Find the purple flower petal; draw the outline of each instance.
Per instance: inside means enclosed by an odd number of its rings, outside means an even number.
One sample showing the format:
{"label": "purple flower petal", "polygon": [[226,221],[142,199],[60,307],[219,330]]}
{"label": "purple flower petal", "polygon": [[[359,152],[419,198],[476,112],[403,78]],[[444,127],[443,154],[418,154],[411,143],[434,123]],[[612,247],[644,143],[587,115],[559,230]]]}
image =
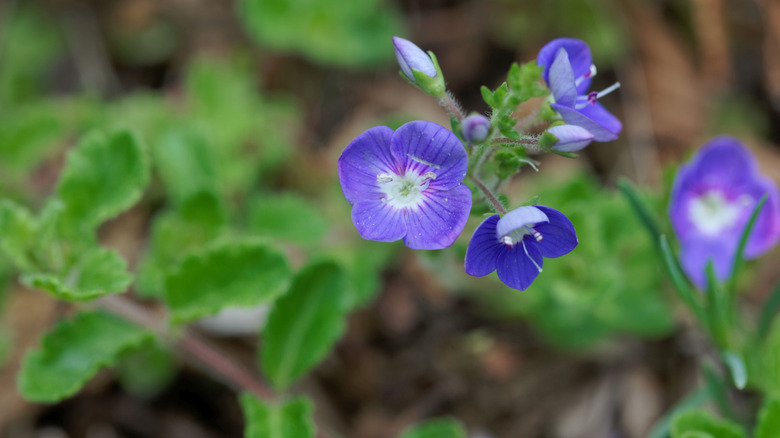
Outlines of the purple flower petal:
{"label": "purple flower petal", "polygon": [[413,74],[412,69],[416,69],[433,78],[437,75],[437,71],[429,55],[412,42],[399,37],[393,37],[393,41],[396,57],[400,67],[403,72],[412,82],[416,82]]}
{"label": "purple flower petal", "polygon": [[573,225],[569,219],[557,210],[544,206],[536,205],[535,207],[542,211],[548,218],[550,222],[540,223],[533,228],[542,235],[542,240],[537,242],[535,246],[543,257],[550,258],[557,258],[570,252],[578,245],[578,239]]}
{"label": "purple flower petal", "polygon": [[581,110],[578,110],[557,104],[552,104],[553,109],[557,111],[568,124],[576,125],[581,127],[592,133],[594,137],[594,141],[602,142],[611,141],[617,139],[617,134],[622,128],[621,122],[605,109],[598,101],[595,105],[589,105]]}
{"label": "purple flower petal", "polygon": [[756,162],[747,149],[736,139],[728,136],[721,136],[712,139],[702,146],[692,161],[690,171],[690,178],[697,180],[700,185],[708,187],[733,187],[752,182],[754,176],[758,171]]}
{"label": "purple flower petal", "polygon": [[496,270],[496,264],[500,254],[503,251],[507,251],[506,246],[499,242],[497,235],[496,227],[499,220],[499,215],[492,215],[486,219],[476,228],[468,246],[465,257],[464,267],[466,273],[472,276],[485,276]]}
{"label": "purple flower petal", "polygon": [[497,232],[499,237],[509,235],[513,231],[528,226],[535,227],[537,223],[547,222],[549,220],[544,212],[534,206],[523,206],[513,210],[504,215],[499,221],[497,225]]}
{"label": "purple flower petal", "polygon": [[427,199],[416,208],[410,208],[404,210],[407,233],[403,242],[411,249],[441,249],[451,246],[463,230],[468,219],[472,203],[472,194],[469,188],[461,184],[449,190],[441,191],[432,191],[426,194]]}
{"label": "purple flower petal", "polygon": [[[572,68],[575,79],[583,76],[589,73],[592,63],[592,59],[590,50],[587,44],[582,40],[570,38],[558,38],[545,45],[540,51],[537,58],[537,65],[544,67],[542,75],[546,83],[549,83],[550,68],[559,50],[562,48],[566,51]],[[590,88],[592,78],[588,77],[583,80],[577,87],[579,93],[583,94]]]}
{"label": "purple flower petal", "polygon": [[446,190],[451,189],[459,185],[465,176],[468,168],[467,154],[462,144],[454,134],[445,128],[435,123],[424,121],[414,121],[403,125],[396,130],[391,141],[392,153],[403,173],[413,172],[420,175],[430,172],[434,173],[437,177],[430,182],[430,188],[436,190]]}
{"label": "purple flower petal", "polygon": [[351,215],[354,225],[363,239],[387,242],[397,241],[407,234],[407,229],[403,215],[383,201],[378,200],[363,200],[356,202],[353,206]]}
{"label": "purple flower petal", "polygon": [[511,250],[507,250],[500,253],[496,262],[497,268],[497,273],[500,280],[507,285],[518,290],[523,290],[527,289],[538,275],[543,264],[542,256],[535,245],[525,241],[531,239],[524,239],[525,245],[520,242]]}
{"label": "purple flower petal", "polygon": [[558,138],[558,141],[553,145],[552,149],[563,152],[575,152],[580,150],[589,145],[594,138],[593,134],[592,134],[584,128],[576,125],[559,125],[550,128],[546,131]]}
{"label": "purple flower petal", "polygon": [[562,47],[557,54],[549,69],[549,79],[548,83],[556,103],[569,107],[574,107],[578,94],[575,82],[574,74],[566,52]]}
{"label": "purple flower petal", "polygon": [[726,281],[730,276],[733,262],[733,258],[736,251],[737,244],[737,240],[698,240],[683,246],[682,244],[680,257],[681,261],[681,267],[691,281],[700,289],[706,289],[707,285],[706,268],[707,263],[711,260],[713,260],[716,276],[721,281]]}
{"label": "purple flower petal", "polygon": [[[771,180],[761,175],[757,175],[756,182],[745,190],[757,203],[764,194],[767,194],[767,200],[759,214],[745,249],[745,258],[754,258],[762,254],[770,249],[780,241],[780,193],[776,184]],[[755,203],[750,210],[751,214],[755,207]]]}
{"label": "purple flower petal", "polygon": [[344,196],[351,205],[362,199],[379,199],[381,193],[377,180],[378,174],[396,172],[397,167],[391,152],[391,139],[394,133],[389,127],[379,126],[370,129],[357,136],[346,148],[342,153],[338,161],[338,174]]}

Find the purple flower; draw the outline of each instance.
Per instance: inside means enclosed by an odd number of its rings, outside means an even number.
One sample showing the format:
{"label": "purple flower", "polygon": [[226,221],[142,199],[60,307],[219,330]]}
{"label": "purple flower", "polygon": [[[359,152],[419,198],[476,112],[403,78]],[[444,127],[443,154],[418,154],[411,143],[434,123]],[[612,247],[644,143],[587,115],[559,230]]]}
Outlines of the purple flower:
{"label": "purple flower", "polygon": [[736,139],[722,135],[711,140],[698,151],[690,162],[681,166],[675,178],[672,190],[669,212],[672,225],[681,245],[681,263],[683,269],[694,284],[703,289],[707,285],[705,269],[707,263],[712,259],[717,277],[721,282],[729,278],[738,244],[747,222],[758,201],[766,193],[768,198],[759,215],[745,249],[745,258],[755,258],[774,246],[780,238],[780,194],[776,185],[768,178],[758,173],[756,161],[745,147]]}
{"label": "purple flower", "polygon": [[548,207],[536,205],[517,208],[501,217],[494,215],[484,220],[476,229],[467,249],[465,260],[465,271],[471,276],[485,276],[496,270],[500,280],[508,286],[520,290],[527,289],[542,270],[543,257],[554,258],[567,254],[577,246],[578,241],[574,227],[567,217],[558,211]]}
{"label": "purple flower", "polygon": [[479,143],[485,140],[490,130],[490,120],[485,116],[478,114],[473,114],[463,119],[461,125],[463,138],[470,143]]}
{"label": "purple flower", "polygon": [[555,144],[553,144],[552,149],[562,152],[575,152],[580,150],[587,146],[594,138],[593,134],[584,128],[576,125],[558,125],[548,129],[547,132],[558,138]]}
{"label": "purple flower", "polygon": [[537,63],[544,68],[542,75],[553,95],[555,102],[552,106],[568,124],[579,126],[593,133],[593,140],[600,142],[615,140],[622,129],[622,123],[598,102],[599,98],[618,88],[621,84],[617,83],[599,92],[587,92],[596,71],[589,48],[583,41],[569,38],[560,38],[552,41],[543,47],[537,58]]}
{"label": "purple flower", "polygon": [[462,231],[468,218],[472,202],[472,192],[461,182],[466,174],[468,165],[466,152],[457,137],[444,127],[428,121],[415,121],[403,125],[394,132],[388,127],[381,126],[372,128],[359,135],[346,148],[338,160],[338,173],[344,196],[352,206],[352,219],[360,235],[367,240],[395,241],[403,238],[404,244],[413,249],[440,249],[450,246]]}
{"label": "purple flower", "polygon": [[396,57],[400,67],[405,76],[411,81],[416,83],[415,76],[412,71],[414,69],[418,70],[432,78],[436,77],[437,73],[437,69],[429,55],[412,42],[408,40],[398,37],[393,37],[393,41]]}

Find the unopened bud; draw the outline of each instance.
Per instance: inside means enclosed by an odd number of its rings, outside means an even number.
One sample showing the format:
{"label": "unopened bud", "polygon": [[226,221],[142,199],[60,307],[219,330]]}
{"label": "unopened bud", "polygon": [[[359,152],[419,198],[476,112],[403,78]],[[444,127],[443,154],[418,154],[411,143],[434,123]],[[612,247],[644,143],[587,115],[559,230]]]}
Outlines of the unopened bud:
{"label": "unopened bud", "polygon": [[410,41],[399,37],[393,37],[393,42],[397,59],[403,76],[415,85],[427,93],[435,97],[443,98],[445,91],[445,86],[444,79],[435,56],[430,52],[426,53],[416,45]]}
{"label": "unopened bud", "polygon": [[485,116],[478,114],[472,114],[461,121],[461,129],[463,137],[468,143],[480,143],[486,139],[490,130],[490,120]]}

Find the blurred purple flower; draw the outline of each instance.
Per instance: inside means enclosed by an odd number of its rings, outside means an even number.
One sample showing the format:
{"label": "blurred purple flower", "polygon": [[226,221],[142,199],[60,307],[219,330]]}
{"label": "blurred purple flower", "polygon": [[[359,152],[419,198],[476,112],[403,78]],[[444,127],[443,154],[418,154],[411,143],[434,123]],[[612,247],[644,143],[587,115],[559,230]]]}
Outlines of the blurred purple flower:
{"label": "blurred purple flower", "polygon": [[578,39],[560,38],[552,41],[542,48],[537,58],[537,64],[544,68],[542,75],[553,95],[555,102],[552,106],[568,124],[580,126],[592,133],[595,141],[602,142],[615,140],[622,129],[622,123],[597,101],[598,99],[618,88],[621,84],[617,83],[599,92],[587,92],[593,77],[597,73],[592,61],[590,50],[586,43]]}
{"label": "blurred purple flower", "polygon": [[462,134],[465,140],[470,143],[479,143],[485,140],[490,130],[490,120],[486,117],[480,114],[473,114],[463,119],[461,123],[462,130]]}
{"label": "blurred purple flower", "polygon": [[698,151],[689,163],[682,165],[678,171],[673,185],[669,210],[672,225],[681,245],[681,263],[683,269],[694,284],[703,289],[707,285],[705,267],[709,260],[713,262],[717,278],[721,281],[728,279],[740,238],[756,204],[764,194],[768,196],[746,245],[745,258],[755,258],[774,246],[780,239],[780,193],[775,183],[758,172],[756,161],[747,149],[737,140],[731,137],[721,136],[711,140]]}
{"label": "blurred purple flower", "polygon": [[383,126],[371,128],[358,136],[348,145],[338,160],[339,179],[345,197],[352,206],[352,220],[361,236],[367,240],[392,241],[402,239],[405,245],[413,249],[440,249],[450,246],[463,230],[471,208],[472,196],[470,189],[461,183],[467,172],[467,155],[461,143],[454,134],[442,126],[426,121],[415,121],[403,125],[395,131]]}
{"label": "blurred purple flower", "polygon": [[536,205],[520,207],[499,218],[499,215],[490,216],[477,227],[467,249],[465,260],[465,271],[471,276],[485,276],[496,270],[500,280],[508,286],[520,290],[527,289],[542,270],[543,257],[554,258],[567,254],[577,246],[578,241],[574,227],[568,218],[558,211],[548,207]]}

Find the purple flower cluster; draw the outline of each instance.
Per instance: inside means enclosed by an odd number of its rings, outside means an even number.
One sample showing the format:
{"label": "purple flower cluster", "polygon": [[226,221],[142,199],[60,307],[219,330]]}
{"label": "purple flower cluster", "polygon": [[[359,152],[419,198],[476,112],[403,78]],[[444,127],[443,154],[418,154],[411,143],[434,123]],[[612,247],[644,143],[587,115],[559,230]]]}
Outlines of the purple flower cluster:
{"label": "purple flower cluster", "polygon": [[758,217],[747,243],[744,254],[748,258],[755,258],[776,245],[780,239],[780,193],[776,185],[768,178],[760,174],[755,160],[746,148],[736,139],[724,136],[714,138],[704,145],[688,163],[680,167],[674,181],[669,208],[670,220],[681,245],[681,263],[684,271],[696,286],[703,289],[707,284],[705,270],[706,264],[712,261],[717,278],[722,281],[729,278],[739,242],[749,218],[762,196],[767,195],[767,200]]}
{"label": "purple flower cluster", "polygon": [[543,77],[552,93],[554,100],[552,106],[561,116],[566,123],[578,128],[555,132],[553,127],[549,132],[559,138],[557,151],[571,152],[582,149],[591,141],[603,142],[615,140],[622,129],[622,123],[597,100],[620,86],[616,83],[601,92],[588,91],[596,71],[588,45],[581,40],[569,38],[560,38],[552,41],[542,48],[537,58],[537,64],[543,68]]}

